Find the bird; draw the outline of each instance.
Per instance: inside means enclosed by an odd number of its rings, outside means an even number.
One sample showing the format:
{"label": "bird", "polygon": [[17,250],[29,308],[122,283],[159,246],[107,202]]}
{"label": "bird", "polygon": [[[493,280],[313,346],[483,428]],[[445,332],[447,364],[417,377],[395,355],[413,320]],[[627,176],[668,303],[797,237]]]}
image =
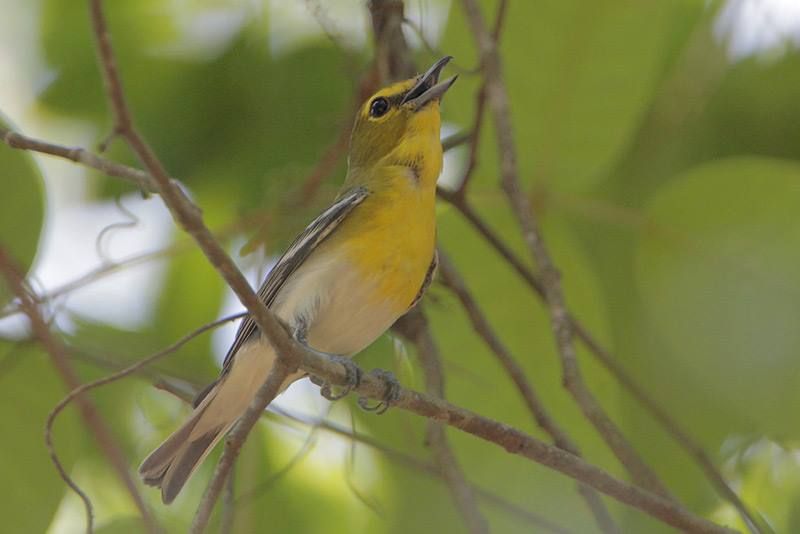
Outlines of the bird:
{"label": "bird", "polygon": [[[443,150],[440,138],[440,101],[458,76],[439,81],[441,71],[453,57],[445,56],[420,75],[378,90],[358,108],[350,140],[346,178],[335,200],[300,233],[270,271],[257,292],[262,302],[293,331],[295,339],[311,350],[344,358],[364,350],[418,302],[432,280],[437,264],[435,207],[436,183],[443,164]],[[163,503],[172,503],[196,468],[242,415],[269,374],[277,355],[250,315],[242,319],[218,378],[197,397],[190,417],[143,461],[138,471],[145,484],[160,488]],[[306,375],[300,371],[288,377],[280,390]]]}

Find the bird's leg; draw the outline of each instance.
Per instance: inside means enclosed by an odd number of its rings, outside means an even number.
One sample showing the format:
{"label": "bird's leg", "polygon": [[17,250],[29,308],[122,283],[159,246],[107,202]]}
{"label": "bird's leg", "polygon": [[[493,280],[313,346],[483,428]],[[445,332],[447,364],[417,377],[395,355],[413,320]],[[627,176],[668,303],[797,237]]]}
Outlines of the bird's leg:
{"label": "bird's leg", "polygon": [[373,406],[369,405],[369,400],[365,397],[360,397],[357,402],[361,408],[366,411],[372,411],[379,415],[385,413],[392,404],[396,402],[399,398],[401,386],[399,382],[392,372],[380,369],[376,369],[370,372],[378,378],[384,381],[386,385],[386,390],[383,399]]}
{"label": "bird's leg", "polygon": [[361,379],[361,370],[354,364],[350,358],[335,354],[319,351],[308,345],[307,340],[307,326],[304,321],[299,321],[294,331],[293,336],[297,342],[303,346],[308,351],[318,355],[326,357],[343,366],[345,370],[345,384],[340,392],[334,393],[329,383],[314,376],[309,377],[312,383],[320,387],[320,394],[328,400],[333,401],[338,400],[346,396],[354,388],[359,386]]}

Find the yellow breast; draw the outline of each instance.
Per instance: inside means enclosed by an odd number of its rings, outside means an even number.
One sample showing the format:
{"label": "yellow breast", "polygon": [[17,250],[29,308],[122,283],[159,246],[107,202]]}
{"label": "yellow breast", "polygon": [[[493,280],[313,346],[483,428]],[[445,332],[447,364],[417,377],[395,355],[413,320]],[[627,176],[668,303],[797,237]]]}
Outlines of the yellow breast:
{"label": "yellow breast", "polygon": [[395,308],[398,314],[402,314],[413,301],[421,287],[433,256],[435,244],[435,189],[420,184],[409,168],[395,168],[381,179],[381,183],[371,192],[370,196],[349,215],[326,242],[328,246],[339,248],[368,284],[374,284],[373,303],[385,303]]}

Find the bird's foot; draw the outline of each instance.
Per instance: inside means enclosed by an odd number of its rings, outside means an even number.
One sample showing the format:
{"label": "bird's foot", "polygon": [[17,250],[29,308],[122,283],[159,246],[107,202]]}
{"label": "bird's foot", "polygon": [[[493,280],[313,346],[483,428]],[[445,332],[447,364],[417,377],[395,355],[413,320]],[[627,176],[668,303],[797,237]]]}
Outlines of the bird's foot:
{"label": "bird's foot", "polygon": [[378,378],[384,381],[386,385],[386,390],[383,399],[374,405],[369,405],[369,400],[365,397],[361,397],[357,400],[359,405],[363,410],[375,412],[378,415],[385,413],[391,405],[395,403],[399,398],[401,386],[399,382],[392,372],[380,369],[376,369],[370,372]]}
{"label": "bird's foot", "polygon": [[[320,394],[329,401],[336,401],[348,395],[352,390],[360,385],[361,379],[361,371],[359,367],[354,364],[350,358],[342,356],[329,354],[328,356],[335,362],[343,366],[345,370],[345,383],[337,393],[333,391],[331,385],[327,381],[321,380],[316,384],[320,386]],[[316,383],[318,382],[311,379]]]}
{"label": "bird's foot", "polygon": [[317,350],[309,346],[307,342],[305,323],[300,323],[294,332],[294,338],[299,343],[307,350],[318,355],[326,357],[343,366],[345,370],[345,383],[341,390],[335,393],[334,392],[331,385],[326,381],[313,376],[309,377],[312,383],[320,387],[320,394],[329,401],[336,401],[348,395],[352,390],[360,385],[361,377],[361,370],[354,364],[350,358],[335,354],[328,353]]}

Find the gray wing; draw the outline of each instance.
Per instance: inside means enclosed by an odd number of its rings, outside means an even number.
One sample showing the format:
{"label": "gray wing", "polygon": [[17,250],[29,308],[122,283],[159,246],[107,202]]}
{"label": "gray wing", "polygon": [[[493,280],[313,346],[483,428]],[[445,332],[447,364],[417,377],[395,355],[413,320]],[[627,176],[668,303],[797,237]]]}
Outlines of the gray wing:
{"label": "gray wing", "polygon": [[[267,307],[271,306],[277,294],[289,277],[320,243],[325,240],[349,213],[368,196],[368,189],[359,187],[345,193],[331,206],[310,223],[306,228],[294,241],[281,257],[265,279],[257,294]],[[222,374],[226,373],[234,356],[244,343],[257,334],[258,328],[252,317],[248,315],[242,320],[234,340],[224,360]]]}

